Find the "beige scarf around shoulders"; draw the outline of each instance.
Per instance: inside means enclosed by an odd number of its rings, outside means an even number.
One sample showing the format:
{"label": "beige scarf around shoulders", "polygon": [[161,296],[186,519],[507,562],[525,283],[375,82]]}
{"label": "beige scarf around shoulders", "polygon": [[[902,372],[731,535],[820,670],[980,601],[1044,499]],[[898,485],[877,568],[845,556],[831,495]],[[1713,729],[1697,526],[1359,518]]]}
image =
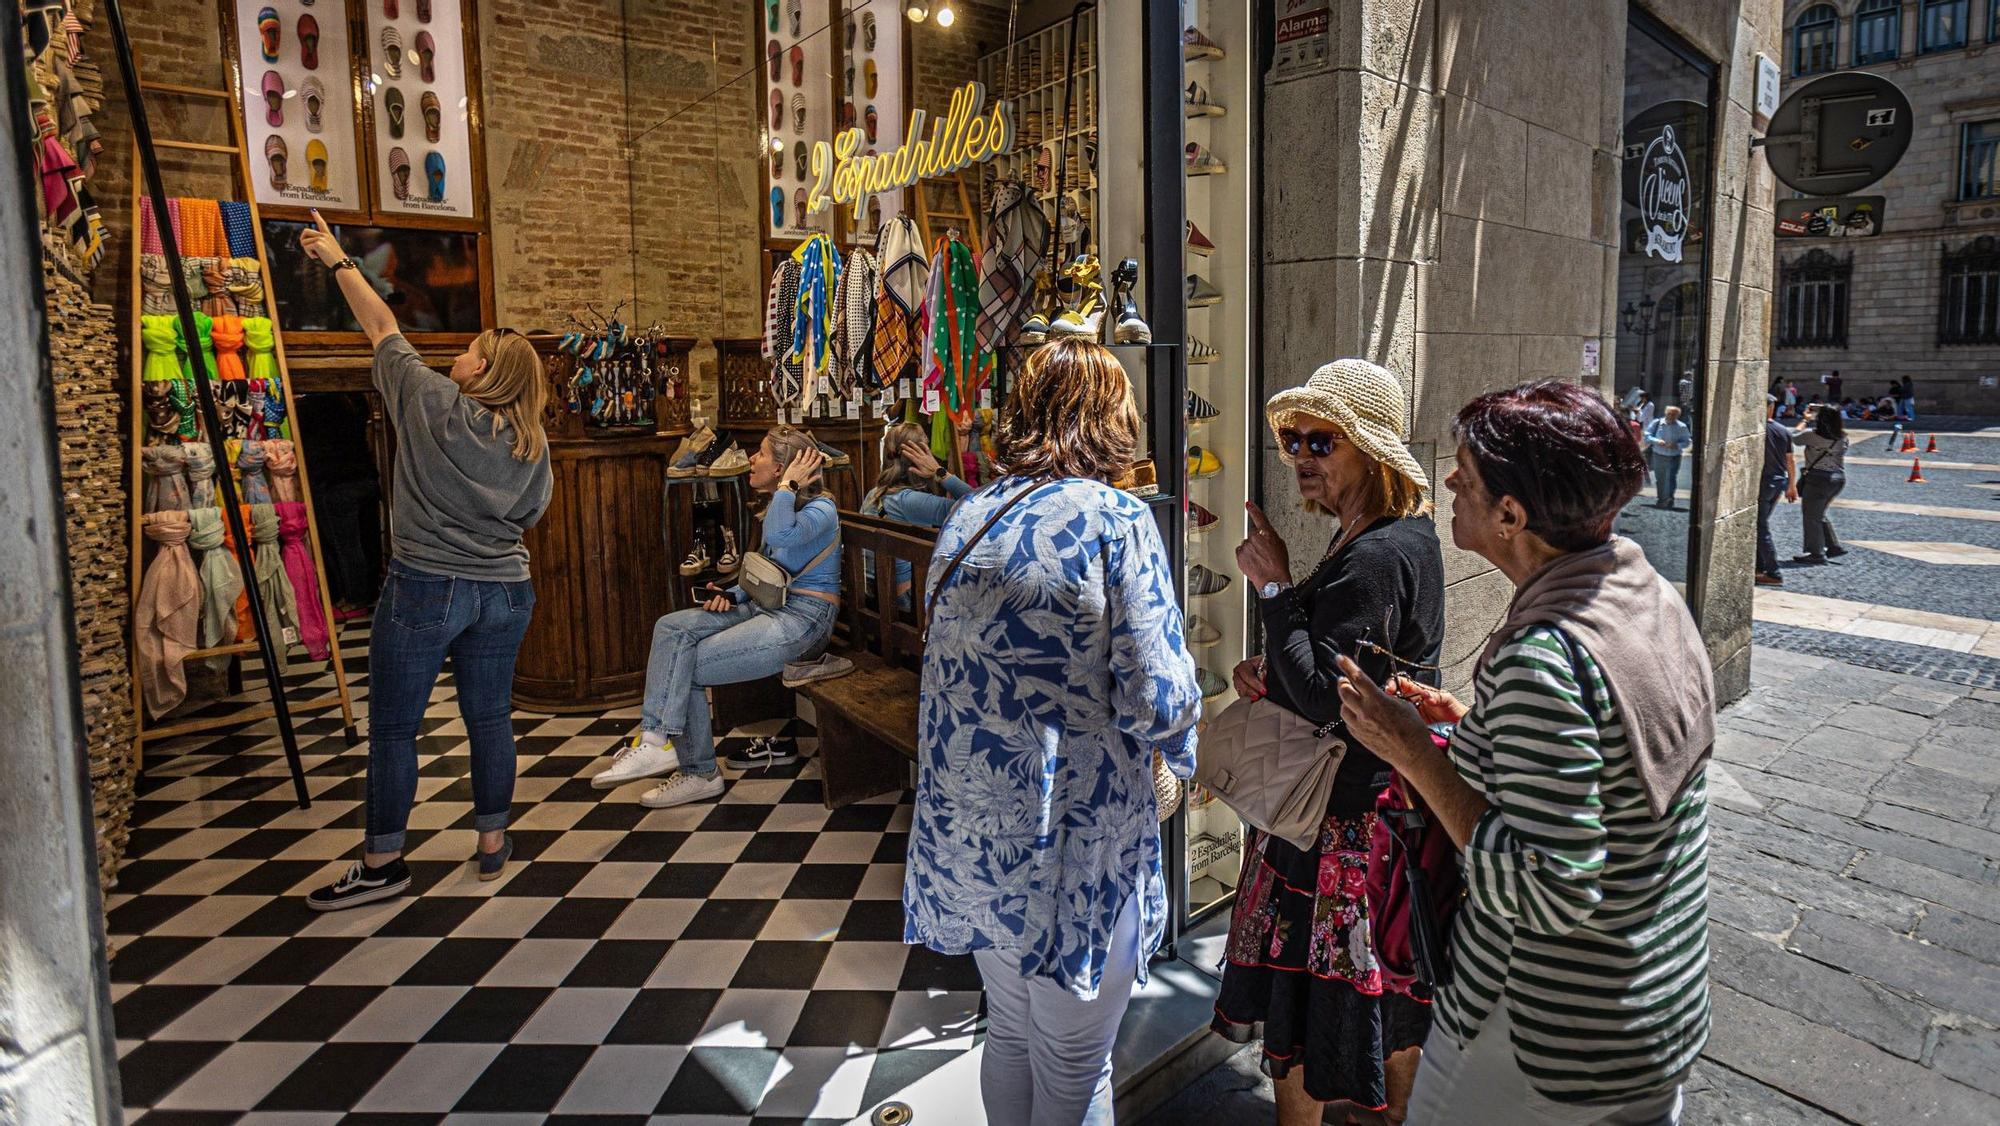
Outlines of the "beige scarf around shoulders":
{"label": "beige scarf around shoulders", "polygon": [[1560,629],[1599,665],[1616,705],[1653,816],[1663,817],[1691,775],[1706,760],[1715,740],[1715,697],[1711,667],[1703,641],[1681,595],[1653,568],[1633,540],[1615,536],[1599,547],[1565,554],[1528,578],[1517,590],[1502,626],[1489,638],[1479,664],[1486,667],[1505,643],[1535,624]]}

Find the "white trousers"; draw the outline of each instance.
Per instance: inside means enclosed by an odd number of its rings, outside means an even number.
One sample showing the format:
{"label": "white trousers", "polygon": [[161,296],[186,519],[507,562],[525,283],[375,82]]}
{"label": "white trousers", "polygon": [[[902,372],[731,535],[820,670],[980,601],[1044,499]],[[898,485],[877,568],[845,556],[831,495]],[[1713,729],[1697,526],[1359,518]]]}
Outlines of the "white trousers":
{"label": "white trousers", "polygon": [[1082,1001],[1046,977],[1022,978],[1018,953],[989,950],[975,951],[974,958],[984,983],[988,1020],[981,1072],[982,1097],[989,1126],[1110,1126],[1114,1121],[1111,1084],[1111,1052],[1134,987],[1138,953],[1139,896],[1132,895],[1116,923],[1098,998]]}
{"label": "white trousers", "polygon": [[1511,1024],[1503,997],[1464,1050],[1457,1047],[1441,1029],[1434,1029],[1425,1043],[1405,1126],[1679,1126],[1682,1104],[1681,1084],[1663,1093],[1623,1103],[1560,1103],[1535,1092],[1518,1066],[1511,1038]]}

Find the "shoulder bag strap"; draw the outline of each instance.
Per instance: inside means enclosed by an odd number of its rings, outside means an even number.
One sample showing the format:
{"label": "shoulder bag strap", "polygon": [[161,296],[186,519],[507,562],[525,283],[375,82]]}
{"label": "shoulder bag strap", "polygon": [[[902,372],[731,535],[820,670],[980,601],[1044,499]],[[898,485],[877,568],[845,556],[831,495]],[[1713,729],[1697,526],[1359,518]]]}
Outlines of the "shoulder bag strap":
{"label": "shoulder bag strap", "polygon": [[972,547],[985,536],[1003,515],[1040,486],[1043,482],[1032,482],[1011,497],[994,512],[961,547],[949,562],[932,588],[924,608],[924,636],[927,641],[929,625],[936,600]]}

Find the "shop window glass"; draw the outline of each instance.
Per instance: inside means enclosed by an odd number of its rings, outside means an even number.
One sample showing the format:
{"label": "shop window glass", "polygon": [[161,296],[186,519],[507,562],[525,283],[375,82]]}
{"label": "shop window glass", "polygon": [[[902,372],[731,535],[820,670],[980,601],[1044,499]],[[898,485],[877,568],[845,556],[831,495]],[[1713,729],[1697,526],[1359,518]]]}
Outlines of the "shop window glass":
{"label": "shop window glass", "polygon": [[[477,237],[472,233],[335,224],[333,233],[395,313],[400,326],[408,332],[477,333],[482,329]],[[281,321],[288,331],[360,332],[360,327],[338,295],[335,279],[324,266],[305,255],[297,241],[305,223],[266,219],[264,227],[271,272],[267,287],[275,295]]]}
{"label": "shop window glass", "polygon": [[1618,292],[1619,323],[1608,388],[1623,408],[1636,436],[1650,452],[1649,431],[1676,453],[1647,456],[1652,472],[1646,486],[1617,518],[1615,530],[1639,543],[1658,572],[1676,584],[1687,581],[1697,470],[1703,449],[1707,309],[1706,260],[1713,66],[1635,11],[1627,40],[1622,143],[1622,215]]}
{"label": "shop window glass", "polygon": [[1809,75],[1833,70],[1837,66],[1836,53],[1839,20],[1836,9],[1830,5],[1820,5],[1808,10],[1799,17],[1794,30],[1794,75]]}
{"label": "shop window glass", "polygon": [[1965,45],[1969,4],[1969,0],[1922,0],[1919,54],[1961,47]]}
{"label": "shop window glass", "polygon": [[[1962,201],[2000,197],[2000,120],[1969,123],[1963,126],[1960,158],[1959,197]],[[1993,1],[2000,7],[2000,0]]]}
{"label": "shop window glass", "polygon": [[1957,250],[1945,249],[1942,258],[1938,345],[2000,345],[2000,241],[1991,236],[1983,236]]}
{"label": "shop window glass", "polygon": [[1896,59],[1900,49],[1900,0],[1866,0],[1855,14],[1853,29],[1855,66]]}
{"label": "shop window glass", "polygon": [[1778,348],[1847,347],[1849,287],[1852,270],[1852,253],[1840,258],[1817,248],[1780,265],[1780,304],[1777,343]]}

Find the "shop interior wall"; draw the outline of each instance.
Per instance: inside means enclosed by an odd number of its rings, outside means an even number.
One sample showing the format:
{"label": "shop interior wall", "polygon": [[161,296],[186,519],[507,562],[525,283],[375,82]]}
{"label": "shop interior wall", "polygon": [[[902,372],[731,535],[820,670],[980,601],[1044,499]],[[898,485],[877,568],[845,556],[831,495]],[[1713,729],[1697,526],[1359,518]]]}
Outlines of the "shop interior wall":
{"label": "shop interior wall", "polygon": [[[1584,344],[1596,340],[1607,362],[1594,382],[1609,387],[1616,340],[1618,161],[1627,5],[1621,0],[1558,0],[1524,7],[1487,0],[1335,0],[1329,72],[1267,82],[1264,155],[1265,257],[1262,394],[1301,383],[1320,362],[1359,355],[1398,371],[1410,392],[1413,447],[1431,465],[1447,567],[1449,682],[1465,685],[1480,642],[1503,616],[1512,587],[1497,570],[1449,543],[1450,497],[1441,482],[1452,466],[1451,420],[1461,405],[1482,391],[1541,377],[1581,378]],[[1777,0],[1674,0],[1649,7],[1721,65],[1727,104],[1718,114],[1709,335],[1708,421],[1695,553],[1708,561],[1689,596],[1701,617],[1725,699],[1748,690],[1755,416],[1749,391],[1761,392],[1767,363],[1771,180],[1746,145],[1753,53],[1776,51]],[[1265,434],[1266,497],[1297,558],[1316,558],[1329,530],[1284,501],[1293,489]]]}

